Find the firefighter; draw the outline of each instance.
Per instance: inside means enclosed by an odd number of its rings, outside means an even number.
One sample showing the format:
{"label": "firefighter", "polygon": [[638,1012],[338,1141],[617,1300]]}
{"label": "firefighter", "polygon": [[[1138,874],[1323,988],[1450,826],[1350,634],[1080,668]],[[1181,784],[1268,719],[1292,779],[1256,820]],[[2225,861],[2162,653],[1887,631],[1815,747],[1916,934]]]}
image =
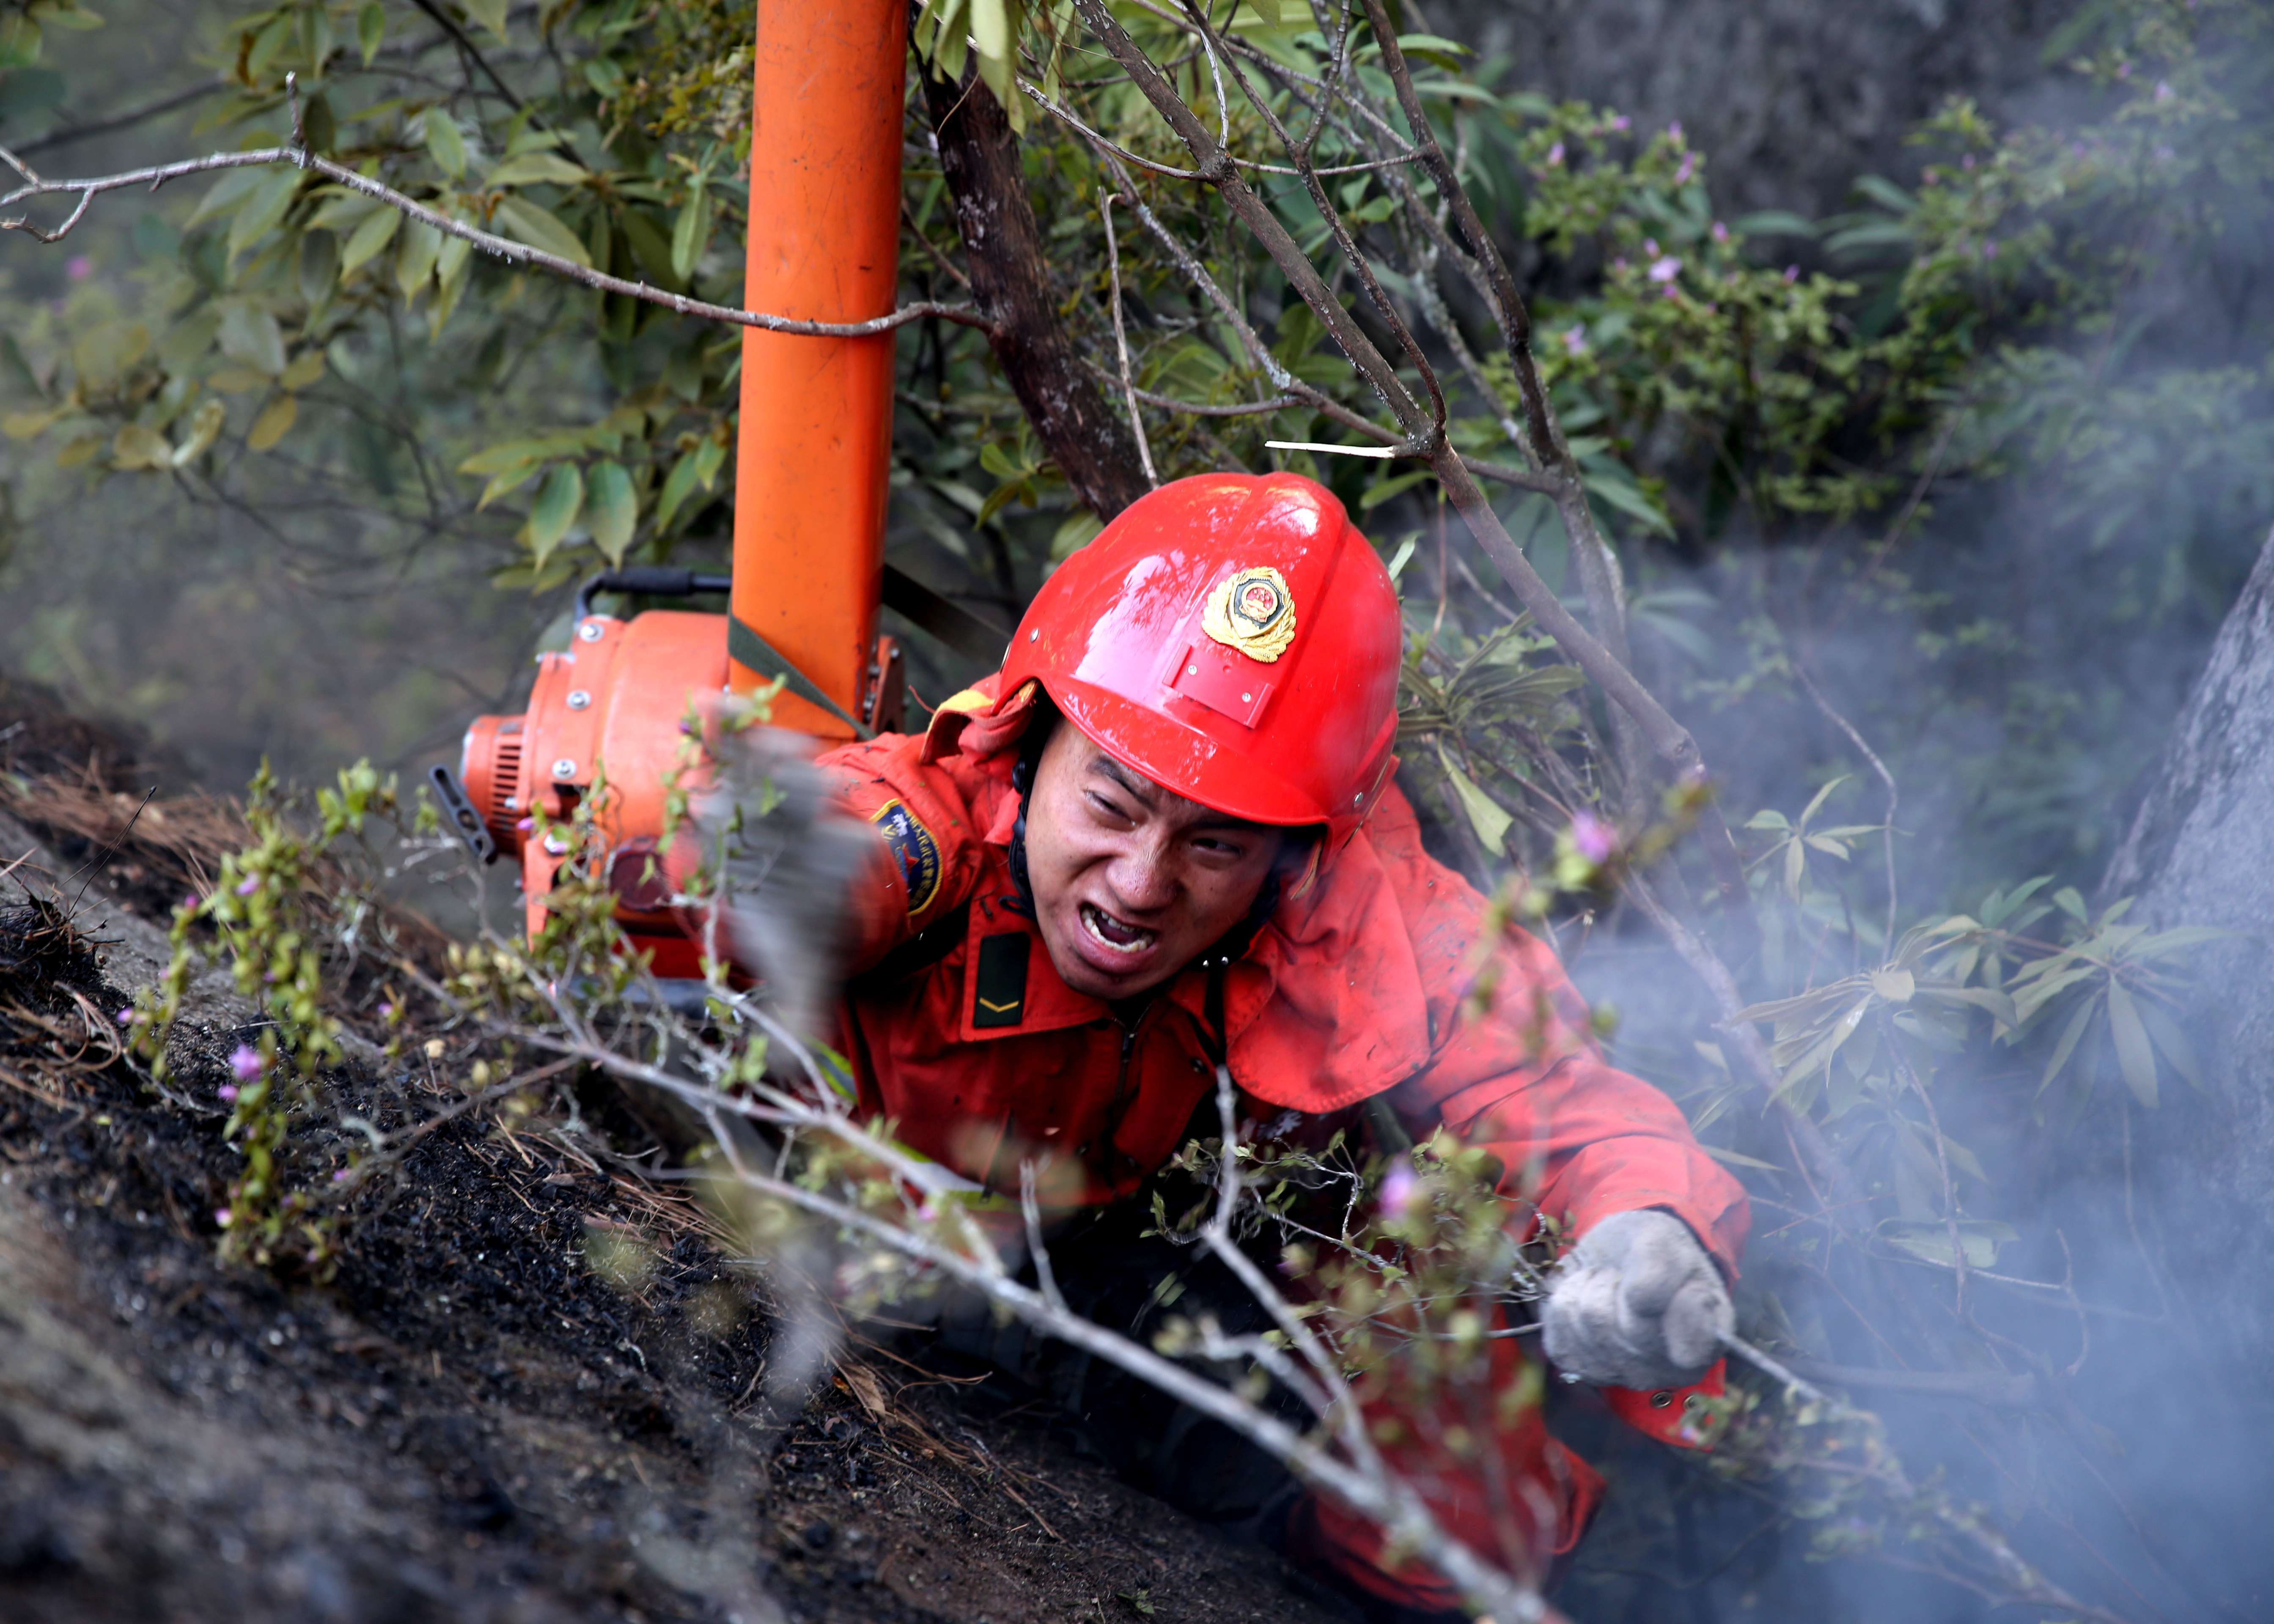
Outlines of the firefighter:
{"label": "firefighter", "polygon": [[[1292,1135],[1352,1121],[1419,1141],[1442,1126],[1497,1156],[1515,1229],[1550,1214],[1577,1239],[1541,1308],[1545,1355],[1566,1379],[1601,1385],[1613,1409],[1660,1438],[1680,1442],[1693,1393],[1719,1390],[1717,1352],[1749,1214],[1741,1187],[1698,1147],[1681,1113],[1660,1093],[1600,1060],[1585,1011],[1547,946],[1517,929],[1495,929],[1479,892],[1424,852],[1414,813],[1392,780],[1402,620],[1389,573],[1330,492],[1302,477],[1218,474],[1176,481],[1133,504],[1050,575],[1017,628],[999,673],[945,703],[922,735],[887,735],[825,755],[842,801],[873,830],[873,858],[855,883],[840,1033],[865,1114],[892,1120],[901,1142],[990,1188],[1018,1190],[1020,1160],[1044,1159],[1061,1202],[1123,1210],[1194,1131],[1214,1131],[1216,1064],[1226,1064],[1255,1131]],[[1535,1404],[1501,1426],[1497,1462],[1412,1459],[1449,1529],[1506,1556],[1510,1483],[1535,1575],[1576,1543],[1600,1492],[1600,1478],[1547,1433]],[[1457,1607],[1458,1596],[1419,1558],[1395,1559],[1367,1522],[1324,1500],[1300,1500],[1282,1524],[1287,1548],[1385,1609],[1432,1613]],[[1499,1379],[1519,1379],[1519,1343],[1495,1340]],[[1408,1427],[1406,1450],[1427,1454],[1436,1427]],[[1495,1522],[1486,1481],[1503,1485]]]}

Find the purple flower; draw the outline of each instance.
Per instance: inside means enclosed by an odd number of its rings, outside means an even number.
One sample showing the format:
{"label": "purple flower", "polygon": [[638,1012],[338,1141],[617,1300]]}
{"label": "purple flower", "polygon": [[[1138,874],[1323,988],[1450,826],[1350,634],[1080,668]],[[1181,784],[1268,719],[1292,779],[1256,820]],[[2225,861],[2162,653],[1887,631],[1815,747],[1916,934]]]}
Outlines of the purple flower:
{"label": "purple flower", "polygon": [[1628,261],[1623,255],[1614,259],[1611,268],[1615,273],[1623,273],[1628,267]]}
{"label": "purple flower", "polygon": [[1600,865],[1608,861],[1616,849],[1617,836],[1615,829],[1588,811],[1583,809],[1575,814],[1571,827],[1572,844],[1576,851],[1592,863]]}
{"label": "purple flower", "polygon": [[1549,167],[1562,166],[1565,159],[1565,147],[1560,140],[1553,144],[1547,155],[1546,162]]}
{"label": "purple flower", "polygon": [[74,282],[83,281],[92,274],[92,261],[87,255],[77,255],[66,262],[66,272],[69,279]]}
{"label": "purple flower", "polygon": [[335,1184],[348,1180],[351,1175],[351,1169],[343,1168],[335,1170],[332,1177],[332,1182]]}
{"label": "purple flower", "polygon": [[259,876],[248,875],[235,889],[236,894],[241,897],[250,897],[257,891],[260,886]]}
{"label": "purple flower", "polygon": [[133,1024],[136,1019],[137,1011],[132,1005],[119,1010],[116,1016],[117,1023],[123,1026]]}
{"label": "purple flower", "polygon": [[1381,1204],[1387,1213],[1402,1217],[1413,1208],[1420,1193],[1419,1181],[1410,1166],[1401,1164],[1393,1168],[1385,1178],[1380,1191]]}
{"label": "purple flower", "polygon": [[1615,116],[1609,121],[1609,128],[1615,132],[1624,132],[1630,128],[1631,121],[1630,117],[1623,113]]}
{"label": "purple flower", "polygon": [[2154,94],[2154,100],[2160,103],[2170,100],[2174,94],[2167,81],[2159,81]]}
{"label": "purple flower", "polygon": [[534,819],[530,817],[523,817],[516,822],[516,827],[518,831],[527,832],[534,829]]}
{"label": "purple flower", "polygon": [[1696,160],[1695,154],[1685,154],[1682,162],[1678,167],[1674,178],[1675,184],[1680,185],[1688,184],[1695,174]]}
{"label": "purple flower", "polygon": [[267,1062],[260,1051],[249,1045],[240,1044],[230,1056],[230,1064],[232,1074],[238,1083],[249,1083],[257,1079],[265,1069]]}
{"label": "purple flower", "polygon": [[1678,145],[1683,140],[1683,133],[1681,123],[1678,119],[1669,123],[1667,128],[1667,134],[1671,140]]}
{"label": "purple flower", "polygon": [[235,1085],[222,1085],[217,1090],[217,1097],[224,1103],[233,1102],[238,1098],[239,1089]]}
{"label": "purple flower", "polygon": [[1588,348],[1584,326],[1576,323],[1562,334],[1562,341],[1569,355],[1577,356],[1585,353]]}
{"label": "purple flower", "polygon": [[1788,284],[1796,282],[1800,274],[1800,268],[1796,263],[1787,266],[1783,274],[1783,280]]}
{"label": "purple flower", "polygon": [[2132,64],[2127,61],[2120,64],[2116,71],[2116,77],[2120,80],[2128,79],[2132,71]]}
{"label": "purple flower", "polygon": [[1661,251],[1654,237],[1645,237],[1643,245],[1645,253],[1653,258],[1659,256]]}
{"label": "purple flower", "polygon": [[1971,171],[1976,166],[1976,162],[1974,157],[1970,153],[1962,156],[1961,162],[1962,169]]}
{"label": "purple flower", "polygon": [[391,1003],[382,1003],[378,1008],[378,1014],[383,1019],[390,1019],[395,1017],[396,1011],[396,1006]]}
{"label": "purple flower", "polygon": [[1726,244],[1729,240],[1730,234],[1728,229],[1725,223],[1718,220],[1713,222],[1711,229],[1711,236],[1717,244]]}
{"label": "purple flower", "polygon": [[1670,283],[1677,278],[1683,267],[1682,259],[1670,255],[1659,257],[1649,267],[1646,274],[1651,281],[1661,283]]}
{"label": "purple flower", "polygon": [[228,1229],[232,1222],[233,1215],[231,1209],[228,1207],[222,1207],[215,1210],[214,1218],[218,1228]]}
{"label": "purple flower", "polygon": [[184,914],[193,914],[199,912],[203,905],[204,898],[195,894],[192,894],[185,897],[178,906],[178,910]]}

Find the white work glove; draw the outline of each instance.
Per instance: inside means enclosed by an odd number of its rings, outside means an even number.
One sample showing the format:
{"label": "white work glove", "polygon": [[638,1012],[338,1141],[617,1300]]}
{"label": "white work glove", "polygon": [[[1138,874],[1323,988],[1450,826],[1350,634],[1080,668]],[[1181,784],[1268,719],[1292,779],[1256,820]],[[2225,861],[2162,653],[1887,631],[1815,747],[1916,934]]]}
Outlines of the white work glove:
{"label": "white work glove", "polygon": [[691,798],[693,837],[701,840],[718,892],[731,957],[759,976],[785,1024],[803,1034],[827,1036],[834,1031],[827,1011],[837,995],[854,880],[876,847],[875,831],[839,806],[827,776],[812,763],[813,744],[800,735],[761,726],[722,732],[712,743],[715,777]]}
{"label": "white work glove", "polygon": [[1720,1354],[1722,1338],[1735,1330],[1731,1300],[1716,1265],[1679,1218],[1656,1209],[1611,1214],[1588,1231],[1558,1266],[1541,1308],[1544,1354],[1568,1378],[1599,1385],[1648,1389],[1684,1386],[1698,1380]]}

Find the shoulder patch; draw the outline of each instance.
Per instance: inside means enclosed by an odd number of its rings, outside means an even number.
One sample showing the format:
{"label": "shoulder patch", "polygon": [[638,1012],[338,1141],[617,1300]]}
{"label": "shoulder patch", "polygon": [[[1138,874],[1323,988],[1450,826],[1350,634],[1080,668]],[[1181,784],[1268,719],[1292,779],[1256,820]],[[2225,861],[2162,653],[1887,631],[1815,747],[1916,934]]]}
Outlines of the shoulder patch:
{"label": "shoulder patch", "polygon": [[975,1003],[971,1025],[979,1029],[1020,1026],[1023,1019],[1031,937],[1022,932],[989,936],[982,939],[973,982]]}
{"label": "shoulder patch", "polygon": [[870,819],[884,833],[898,861],[908,899],[907,912],[912,915],[922,912],[937,898],[943,875],[943,863],[936,838],[900,799],[888,801]]}

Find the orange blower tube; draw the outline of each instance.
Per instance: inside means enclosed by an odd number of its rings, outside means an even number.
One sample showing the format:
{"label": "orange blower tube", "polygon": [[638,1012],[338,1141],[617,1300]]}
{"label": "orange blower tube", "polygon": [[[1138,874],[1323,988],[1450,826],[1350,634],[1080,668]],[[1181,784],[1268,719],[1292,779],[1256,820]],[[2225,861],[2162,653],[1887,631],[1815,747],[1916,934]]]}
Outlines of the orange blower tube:
{"label": "orange blower tube", "polygon": [[[747,328],[743,341],[731,613],[855,717],[864,715],[875,643],[892,411],[893,335],[817,338]],[[811,320],[850,323],[888,314],[895,305],[907,23],[907,0],[760,0],[757,11],[745,307]],[[774,702],[776,723],[824,737],[849,738],[852,730],[821,708],[785,692]],[[780,674],[734,659],[729,686],[745,692]]]}

